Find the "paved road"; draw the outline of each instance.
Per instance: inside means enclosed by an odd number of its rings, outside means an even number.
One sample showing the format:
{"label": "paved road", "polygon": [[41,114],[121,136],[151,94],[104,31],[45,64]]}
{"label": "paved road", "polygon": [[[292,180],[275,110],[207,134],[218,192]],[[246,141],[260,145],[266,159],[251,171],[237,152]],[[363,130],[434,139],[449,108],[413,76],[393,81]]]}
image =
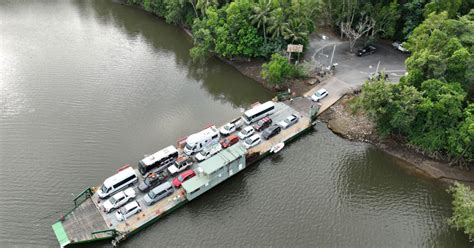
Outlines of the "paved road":
{"label": "paved road", "polygon": [[[380,61],[379,71],[383,70],[389,74],[389,79],[393,81],[398,82],[400,78],[405,72],[405,67],[404,62],[408,54],[404,54],[392,48],[390,44],[378,43],[374,45],[377,49],[376,53],[362,57],[358,57],[349,52],[349,45],[347,41],[340,41],[336,36],[313,34],[311,39],[305,59],[314,62],[318,65],[329,65],[334,46],[336,45],[334,56],[333,63],[337,63],[335,77],[339,80],[356,87],[360,87],[366,80],[369,74],[375,72],[378,62]],[[361,47],[361,45],[356,45],[355,50]]]}

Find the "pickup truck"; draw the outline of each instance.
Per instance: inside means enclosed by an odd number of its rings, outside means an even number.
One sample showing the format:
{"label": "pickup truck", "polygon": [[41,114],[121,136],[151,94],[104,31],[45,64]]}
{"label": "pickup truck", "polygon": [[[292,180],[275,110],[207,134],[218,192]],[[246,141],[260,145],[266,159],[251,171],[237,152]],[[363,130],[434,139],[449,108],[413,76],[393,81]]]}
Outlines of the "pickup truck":
{"label": "pickup truck", "polygon": [[178,173],[190,167],[193,163],[192,159],[190,157],[184,156],[180,156],[182,157],[178,157],[174,164],[167,168],[171,176]]}
{"label": "pickup truck", "polygon": [[225,136],[230,134],[238,130],[243,124],[241,118],[237,118],[235,119],[221,127],[219,130],[221,134]]}
{"label": "pickup truck", "polygon": [[132,200],[136,197],[136,194],[133,188],[128,188],[123,191],[121,191],[117,193],[104,202],[103,206],[105,213],[109,213],[122,206],[126,203]]}

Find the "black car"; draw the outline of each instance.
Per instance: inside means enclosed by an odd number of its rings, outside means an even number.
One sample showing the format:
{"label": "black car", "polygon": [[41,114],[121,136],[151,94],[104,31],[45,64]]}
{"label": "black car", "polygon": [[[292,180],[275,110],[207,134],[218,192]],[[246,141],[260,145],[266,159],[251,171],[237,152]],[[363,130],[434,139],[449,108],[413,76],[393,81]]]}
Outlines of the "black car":
{"label": "black car", "polygon": [[275,124],[271,126],[262,132],[262,137],[267,140],[276,135],[280,133],[281,129],[282,128],[278,125]]}
{"label": "black car", "polygon": [[169,176],[169,175],[166,171],[167,170],[157,173],[153,172],[149,174],[148,175],[138,186],[138,188],[141,192],[145,192],[151,189],[153,186],[158,185],[164,182]]}
{"label": "black car", "polygon": [[264,117],[255,124],[254,123],[253,128],[257,131],[261,131],[268,127],[272,124],[272,119],[269,117]]}
{"label": "black car", "polygon": [[376,49],[374,46],[369,45],[357,51],[357,56],[363,56],[375,53]]}

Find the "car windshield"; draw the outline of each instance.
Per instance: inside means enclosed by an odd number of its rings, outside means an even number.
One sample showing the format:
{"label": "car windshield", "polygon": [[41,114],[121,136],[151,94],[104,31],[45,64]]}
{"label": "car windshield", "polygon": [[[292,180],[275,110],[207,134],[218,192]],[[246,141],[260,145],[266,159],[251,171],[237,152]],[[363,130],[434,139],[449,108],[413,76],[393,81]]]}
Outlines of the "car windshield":
{"label": "car windshield", "polygon": [[181,182],[183,182],[184,178],[183,179],[182,175],[180,175],[176,178]]}
{"label": "car windshield", "polygon": [[110,203],[112,203],[112,206],[113,204],[114,206],[117,201],[115,197],[111,197],[110,199]]}
{"label": "car windshield", "polygon": [[108,191],[108,188],[104,185],[102,185],[101,190],[104,194],[105,193]]}
{"label": "car windshield", "polygon": [[195,146],[188,144],[187,143],[185,147],[187,147],[185,148],[189,150],[193,150]]}
{"label": "car windshield", "polygon": [[121,214],[125,214],[127,212],[125,207],[123,207],[119,209],[121,210],[117,211]]}
{"label": "car windshield", "polygon": [[250,145],[252,143],[252,139],[251,138],[247,138],[245,141],[246,144]]}
{"label": "car windshield", "polygon": [[265,122],[263,119],[257,122],[258,127],[259,126],[262,126]]}
{"label": "car windshield", "polygon": [[149,197],[153,199],[156,195],[155,194],[153,191],[153,190],[149,192],[148,195]]}
{"label": "car windshield", "polygon": [[209,151],[204,150],[199,153],[203,156],[207,156],[209,153]]}
{"label": "car windshield", "polygon": [[290,122],[291,124],[292,119],[291,121],[291,118],[288,118],[283,121],[289,124]]}
{"label": "car windshield", "polygon": [[232,127],[233,125],[229,123],[230,124],[226,124],[224,127],[225,130],[229,131]]}

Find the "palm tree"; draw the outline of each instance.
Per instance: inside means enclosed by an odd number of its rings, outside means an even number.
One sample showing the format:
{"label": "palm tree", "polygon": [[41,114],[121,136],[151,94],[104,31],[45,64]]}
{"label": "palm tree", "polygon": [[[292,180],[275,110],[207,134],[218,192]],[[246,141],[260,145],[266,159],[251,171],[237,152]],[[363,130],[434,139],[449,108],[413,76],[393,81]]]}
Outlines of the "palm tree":
{"label": "palm tree", "polygon": [[218,0],[197,0],[196,7],[196,9],[199,9],[201,11],[202,15],[203,16],[204,16],[207,9],[208,8],[211,6],[217,6],[218,4]]}
{"label": "palm tree", "polygon": [[304,42],[304,38],[308,35],[306,31],[304,31],[304,27],[302,23],[302,22],[297,19],[292,19],[289,23],[285,23],[284,26],[284,30],[283,34],[286,41],[290,41],[292,43],[302,43]]}
{"label": "palm tree", "polygon": [[276,9],[271,12],[271,17],[268,24],[268,33],[272,35],[270,36],[274,39],[277,38],[282,37],[284,32],[285,26],[285,22],[281,7]]}
{"label": "palm tree", "polygon": [[259,29],[261,25],[263,27],[264,41],[266,44],[266,26],[270,19],[271,7],[271,0],[259,0],[258,4],[254,7],[253,8],[253,12],[254,14],[250,17],[253,25],[257,24],[257,28]]}

